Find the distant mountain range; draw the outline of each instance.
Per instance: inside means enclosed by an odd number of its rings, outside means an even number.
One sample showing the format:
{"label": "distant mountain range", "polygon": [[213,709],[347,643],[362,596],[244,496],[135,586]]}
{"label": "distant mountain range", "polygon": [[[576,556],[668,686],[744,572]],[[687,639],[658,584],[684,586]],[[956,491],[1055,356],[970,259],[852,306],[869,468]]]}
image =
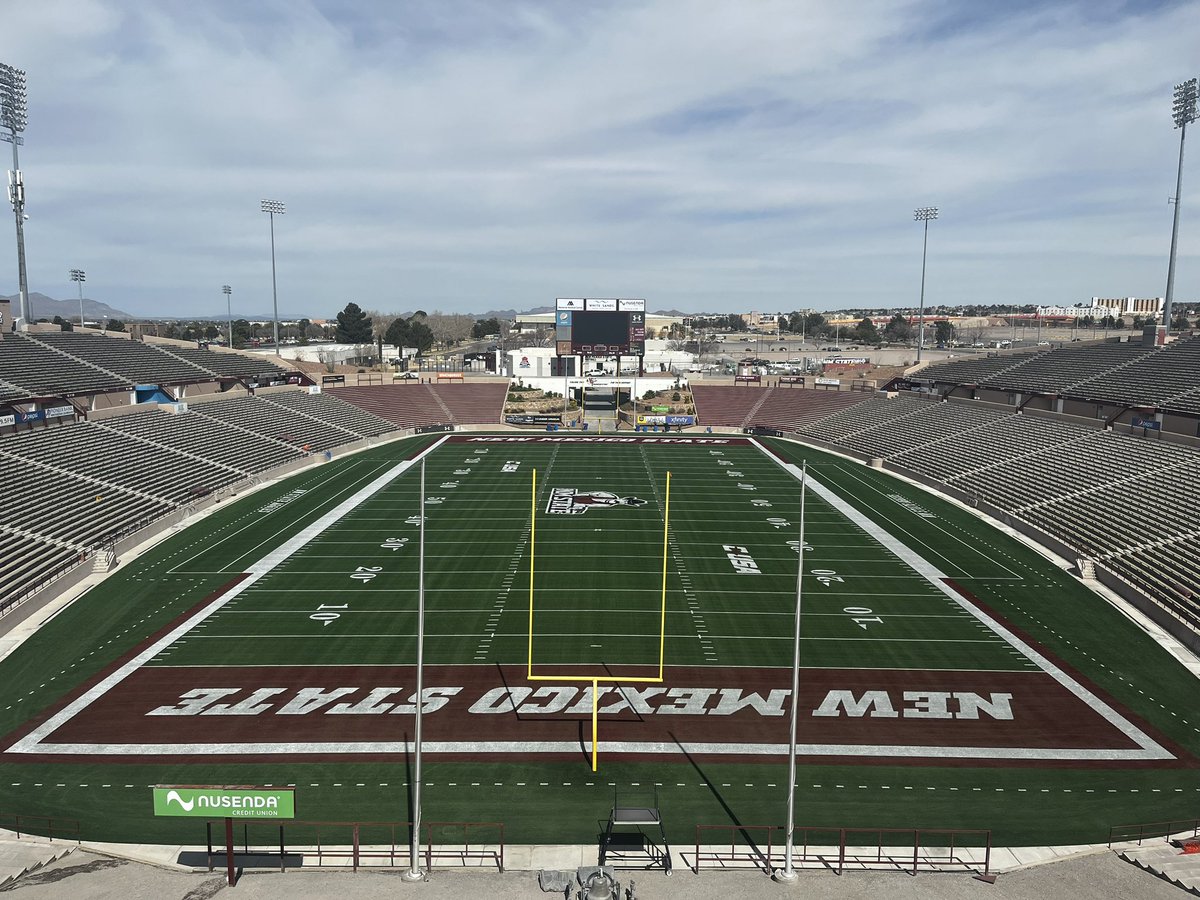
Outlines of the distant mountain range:
{"label": "distant mountain range", "polygon": [[[50,319],[57,315],[66,320],[78,322],[80,303],[78,299],[64,300],[57,300],[38,292],[31,292],[29,296],[32,314],[35,319],[43,318]],[[105,318],[129,321],[137,318],[128,313],[112,307],[107,304],[84,297],[83,304],[85,321],[97,321]],[[10,300],[13,317],[19,315],[19,295],[0,296],[0,300]]]}

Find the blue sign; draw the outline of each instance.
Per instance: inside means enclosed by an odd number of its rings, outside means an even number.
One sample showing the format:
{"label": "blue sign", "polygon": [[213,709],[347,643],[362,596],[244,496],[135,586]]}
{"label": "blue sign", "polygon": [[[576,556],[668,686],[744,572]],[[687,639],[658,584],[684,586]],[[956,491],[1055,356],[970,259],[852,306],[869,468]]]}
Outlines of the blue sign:
{"label": "blue sign", "polygon": [[1133,419],[1133,427],[1140,427],[1144,429],[1155,430],[1161,430],[1161,422],[1151,419],[1146,419],[1136,415]]}

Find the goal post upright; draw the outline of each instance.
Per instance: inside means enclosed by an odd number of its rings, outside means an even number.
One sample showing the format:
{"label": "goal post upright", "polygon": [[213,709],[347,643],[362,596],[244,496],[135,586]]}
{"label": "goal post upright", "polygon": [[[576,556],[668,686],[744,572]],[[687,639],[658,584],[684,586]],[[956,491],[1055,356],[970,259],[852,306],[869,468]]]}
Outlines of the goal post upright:
{"label": "goal post upright", "polygon": [[536,512],[537,504],[536,481],[537,470],[533,467],[531,481],[530,552],[529,581],[529,625],[527,679],[533,680],[533,647],[534,625],[534,582],[536,535]]}
{"label": "goal post upright", "polygon": [[664,499],[663,544],[662,569],[659,666],[659,674],[658,681],[662,681],[664,677],[665,655],[665,633],[667,586],[669,520],[670,506],[670,492],[671,474],[669,469],[666,474],[666,481]]}

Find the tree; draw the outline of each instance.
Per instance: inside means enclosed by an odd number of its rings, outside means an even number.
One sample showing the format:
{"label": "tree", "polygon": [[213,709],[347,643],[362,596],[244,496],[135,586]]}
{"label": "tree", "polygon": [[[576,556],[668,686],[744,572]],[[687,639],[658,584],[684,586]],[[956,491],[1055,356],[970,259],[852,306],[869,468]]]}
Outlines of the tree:
{"label": "tree", "polygon": [[1106,329],[1119,327],[1118,324],[1118,320],[1114,318],[1111,314],[1106,314],[1099,322],[1100,326]]}
{"label": "tree", "polygon": [[420,320],[415,315],[407,319],[399,318],[393,321],[384,337],[385,341],[398,347],[415,347],[419,353],[424,353],[432,347],[434,342],[433,332],[425,322]]}
{"label": "tree", "polygon": [[498,318],[493,317],[486,319],[482,319],[475,322],[472,327],[472,337],[477,340],[481,340],[486,338],[490,335],[498,335],[501,331],[501,324]]}
{"label": "tree", "polygon": [[911,324],[906,317],[899,313],[895,313],[884,329],[883,337],[889,341],[902,342],[906,341],[911,338],[913,330]]}
{"label": "tree", "polygon": [[724,324],[730,331],[737,332],[744,332],[748,330],[748,326],[745,320],[739,314],[729,314],[726,318]]}
{"label": "tree", "polygon": [[298,343],[301,345],[307,345],[309,342],[309,333],[312,323],[308,318],[302,318],[297,322],[298,332]]}
{"label": "tree", "polygon": [[855,330],[855,339],[860,342],[874,344],[880,343],[880,336],[874,323],[869,316],[864,316],[858,325]]}
{"label": "tree", "polygon": [[1172,324],[1172,328],[1175,330],[1186,330],[1191,326],[1185,314],[1181,313],[1177,314]]}
{"label": "tree", "polygon": [[814,337],[827,331],[826,327],[827,323],[826,318],[820,313],[816,312],[812,312],[807,315],[804,325],[803,332]]}
{"label": "tree", "polygon": [[952,323],[946,320],[937,320],[935,323],[935,340],[937,344],[942,346],[947,345],[954,340],[955,333],[955,329]]}
{"label": "tree", "polygon": [[356,344],[370,343],[372,338],[371,320],[355,302],[349,302],[342,312],[337,313],[337,323],[336,339],[340,342]]}
{"label": "tree", "polygon": [[107,329],[112,331],[119,332],[125,332],[125,323],[119,319],[112,319],[108,321]]}
{"label": "tree", "polygon": [[216,339],[219,335],[219,330],[215,325],[209,324],[204,331],[205,338],[210,341]]}

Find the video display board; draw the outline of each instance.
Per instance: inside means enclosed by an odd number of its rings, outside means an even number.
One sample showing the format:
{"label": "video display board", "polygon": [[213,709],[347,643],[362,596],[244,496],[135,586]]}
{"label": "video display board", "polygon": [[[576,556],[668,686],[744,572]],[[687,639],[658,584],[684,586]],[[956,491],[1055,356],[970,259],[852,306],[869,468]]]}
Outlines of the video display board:
{"label": "video display board", "polygon": [[558,355],[610,356],[614,355],[645,356],[645,301],[641,299],[619,298],[558,298],[556,305],[556,351]]}

